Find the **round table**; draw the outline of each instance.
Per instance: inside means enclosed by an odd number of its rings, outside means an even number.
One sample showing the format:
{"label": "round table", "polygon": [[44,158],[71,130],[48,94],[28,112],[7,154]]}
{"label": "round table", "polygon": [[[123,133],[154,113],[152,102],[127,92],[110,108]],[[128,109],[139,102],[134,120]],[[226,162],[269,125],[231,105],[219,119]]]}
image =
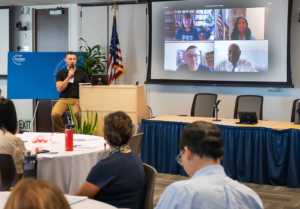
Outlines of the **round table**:
{"label": "round table", "polygon": [[[49,150],[51,152],[59,152],[56,154],[51,154],[43,153],[37,155],[37,178],[41,178],[54,183],[65,193],[70,194],[74,194],[80,187],[86,179],[89,172],[94,165],[102,159],[106,157],[110,147],[104,145],[105,141],[103,137],[87,135],[74,134],[74,145],[80,145],[72,151],[65,151],[65,135],[63,134],[25,132],[24,134],[15,134],[22,139],[27,150],[33,150],[37,147],[41,147],[45,150]],[[42,136],[49,141],[46,143],[42,142],[34,143],[31,141],[37,136]]]}
{"label": "round table", "polygon": [[[76,203],[75,203],[71,205],[70,206],[71,209],[80,209],[84,208],[95,209],[100,209],[98,208],[105,209],[117,209],[117,208],[108,204],[98,201],[90,199],[87,199],[80,202]],[[3,209],[11,193],[12,192],[0,192],[0,209]]]}

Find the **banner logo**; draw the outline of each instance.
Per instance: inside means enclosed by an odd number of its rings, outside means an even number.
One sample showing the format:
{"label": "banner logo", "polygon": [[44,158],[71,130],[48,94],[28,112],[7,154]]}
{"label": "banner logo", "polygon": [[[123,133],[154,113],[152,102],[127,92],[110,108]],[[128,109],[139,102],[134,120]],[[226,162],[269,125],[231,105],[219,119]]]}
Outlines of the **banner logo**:
{"label": "banner logo", "polygon": [[12,58],[12,62],[13,61],[15,65],[21,65],[21,63],[25,61],[25,58],[22,58],[23,55],[19,55],[17,54]]}

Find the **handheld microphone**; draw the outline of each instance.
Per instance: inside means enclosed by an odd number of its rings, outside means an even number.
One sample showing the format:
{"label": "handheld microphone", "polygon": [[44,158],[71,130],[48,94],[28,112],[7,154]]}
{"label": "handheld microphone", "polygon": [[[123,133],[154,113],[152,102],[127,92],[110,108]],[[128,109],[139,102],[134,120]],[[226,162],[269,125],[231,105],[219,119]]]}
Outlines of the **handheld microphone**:
{"label": "handheld microphone", "polygon": [[216,108],[219,104],[221,100],[216,100],[218,101],[214,104],[214,108]]}
{"label": "handheld microphone", "polygon": [[[73,70],[75,67],[73,63],[70,67],[70,70]],[[74,76],[75,75],[71,76],[71,79],[75,78],[74,77]]]}

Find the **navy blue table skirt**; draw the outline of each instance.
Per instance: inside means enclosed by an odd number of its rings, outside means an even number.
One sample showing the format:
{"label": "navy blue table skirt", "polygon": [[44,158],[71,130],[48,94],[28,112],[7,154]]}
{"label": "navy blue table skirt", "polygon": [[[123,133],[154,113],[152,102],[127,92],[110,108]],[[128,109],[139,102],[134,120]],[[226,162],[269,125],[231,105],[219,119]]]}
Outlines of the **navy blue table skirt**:
{"label": "navy blue table skirt", "polygon": [[[243,182],[262,184],[279,185],[283,185],[295,188],[300,186],[300,130],[290,129],[279,131],[267,128],[237,127],[217,125],[222,133],[224,152],[222,163],[224,167],[226,174],[233,179]],[[179,153],[179,141],[180,133],[188,123],[159,121],[142,120],[141,131],[144,133],[141,150],[141,155],[143,162],[155,167],[159,173],[165,173],[187,175],[182,167],[177,164],[175,158]]]}

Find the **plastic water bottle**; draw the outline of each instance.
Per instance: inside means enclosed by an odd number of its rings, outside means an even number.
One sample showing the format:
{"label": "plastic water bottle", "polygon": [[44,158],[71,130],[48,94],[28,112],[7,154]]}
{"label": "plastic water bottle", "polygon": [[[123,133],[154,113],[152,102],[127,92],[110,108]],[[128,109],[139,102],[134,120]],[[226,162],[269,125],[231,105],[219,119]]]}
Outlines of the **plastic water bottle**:
{"label": "plastic water bottle", "polygon": [[37,175],[37,164],[36,153],[37,152],[28,150],[28,151],[25,152],[25,158],[23,164],[24,179],[25,178],[31,178],[36,179]]}

